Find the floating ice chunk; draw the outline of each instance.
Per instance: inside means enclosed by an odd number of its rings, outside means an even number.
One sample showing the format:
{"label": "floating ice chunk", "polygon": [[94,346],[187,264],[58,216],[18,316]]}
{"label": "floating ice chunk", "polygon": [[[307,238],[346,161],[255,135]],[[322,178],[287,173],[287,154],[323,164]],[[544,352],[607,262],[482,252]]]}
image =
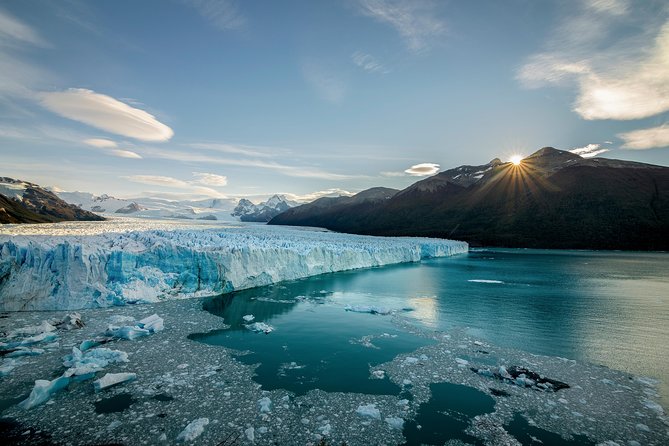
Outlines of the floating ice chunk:
{"label": "floating ice chunk", "polygon": [[504,284],[504,282],[499,280],[479,279],[471,279],[467,281],[470,282],[477,283],[496,284]]}
{"label": "floating ice chunk", "polygon": [[108,336],[112,336],[118,338],[132,340],[143,336],[147,336],[152,333],[149,330],[141,328],[137,326],[124,326],[120,327],[109,325],[106,333]]}
{"label": "floating ice chunk", "polygon": [[385,371],[381,370],[374,370],[372,373],[373,380],[374,379],[384,379],[385,377]]}
{"label": "floating ice chunk", "polygon": [[455,358],[455,360],[458,365],[459,366],[464,367],[468,365],[469,365],[469,361],[466,360],[461,358]]}
{"label": "floating ice chunk", "polygon": [[244,432],[246,437],[249,441],[254,442],[255,440],[255,429],[252,427],[248,427]]}
{"label": "floating ice chunk", "polygon": [[77,312],[72,313],[68,314],[60,320],[52,319],[50,323],[60,329],[69,330],[79,329],[85,326],[81,318],[81,314]]}
{"label": "floating ice chunk", "polygon": [[130,316],[120,315],[114,315],[109,318],[109,320],[114,324],[120,324],[124,322],[134,322],[135,320],[134,318]]}
{"label": "floating ice chunk", "polygon": [[93,384],[95,391],[100,391],[105,389],[122,383],[131,381],[135,380],[137,376],[136,373],[107,373],[106,375],[99,379],[93,382]]}
{"label": "floating ice chunk", "polygon": [[6,359],[1,363],[0,368],[0,377],[3,377],[9,375],[13,369],[17,367],[20,363],[19,361],[9,358],[11,359]]}
{"label": "floating ice chunk", "polygon": [[116,421],[112,421],[107,427],[107,431],[112,431],[122,425],[122,422],[118,420],[114,420]]}
{"label": "floating ice chunk", "polygon": [[187,425],[181,433],[177,436],[176,441],[179,442],[188,442],[192,441],[201,435],[204,431],[205,426],[209,424],[209,418],[198,418]]}
{"label": "floating ice chunk", "polygon": [[419,361],[419,359],[415,357],[406,357],[404,361],[406,365],[407,364],[410,365],[417,364]]}
{"label": "floating ice chunk", "polygon": [[384,420],[391,428],[399,430],[402,430],[404,425],[404,419],[396,417],[386,417]]}
{"label": "floating ice chunk", "polygon": [[480,341],[474,341],[474,344],[478,346],[483,346],[483,343]]}
{"label": "floating ice chunk", "polygon": [[359,313],[367,313],[374,314],[387,315],[391,313],[390,309],[385,307],[371,306],[358,305],[354,306],[348,305],[344,308],[347,311]]}
{"label": "floating ice chunk", "polygon": [[156,314],[147,317],[139,321],[136,326],[143,329],[147,330],[153,333],[160,331],[164,329],[164,320]]}
{"label": "floating ice chunk", "polygon": [[642,403],[647,408],[656,412],[660,415],[664,413],[664,408],[663,410],[662,406],[655,402],[647,399],[644,399]]}
{"label": "floating ice chunk", "polygon": [[7,343],[3,343],[2,348],[6,350],[18,347],[22,347],[34,345],[40,343],[53,342],[58,338],[58,334],[51,332],[44,332],[39,334],[28,337],[24,339],[11,342]]}
{"label": "floating ice chunk", "polygon": [[128,362],[128,357],[127,353],[121,351],[104,348],[96,348],[83,352],[74,346],[71,354],[64,357],[63,365],[68,368],[64,375],[67,376],[78,376],[87,375],[101,370],[111,363]]}
{"label": "floating ice chunk", "polygon": [[498,370],[498,373],[502,378],[507,379],[512,379],[512,377],[507,370],[505,366],[500,366]]}
{"label": "floating ice chunk", "polygon": [[269,397],[264,397],[257,401],[258,402],[261,414],[262,413],[269,413],[271,410],[271,406],[272,402]]}
{"label": "floating ice chunk", "polygon": [[263,322],[256,322],[254,323],[245,325],[246,328],[257,333],[264,332],[262,333],[268,334],[274,330],[274,327]]}
{"label": "floating ice chunk", "polygon": [[256,318],[254,317],[256,316],[248,314],[250,315],[245,315],[241,318],[245,321],[247,322],[251,322]]}
{"label": "floating ice chunk", "polygon": [[640,423],[639,423],[635,425],[636,429],[643,432],[649,432],[651,431],[649,427],[647,425]]}
{"label": "floating ice chunk", "polygon": [[372,403],[365,405],[360,405],[356,410],[357,414],[363,417],[368,417],[380,420],[381,416],[379,409],[376,408],[376,404]]}
{"label": "floating ice chunk", "polygon": [[43,333],[55,331],[57,327],[55,327],[45,320],[41,322],[41,324],[33,326],[29,326],[13,330],[8,333],[7,337],[10,338],[18,337],[31,336],[37,335]]}
{"label": "floating ice chunk", "polygon": [[324,436],[328,436],[332,433],[331,432],[332,427],[330,423],[326,423],[325,425],[318,427],[318,431],[319,430],[321,435]]}
{"label": "floating ice chunk", "polygon": [[39,405],[50,399],[53,394],[65,388],[69,384],[70,378],[62,376],[51,381],[47,380],[36,380],[33,388],[28,398],[20,402],[18,405],[21,409],[27,410]]}
{"label": "floating ice chunk", "polygon": [[5,355],[6,358],[12,358],[24,356],[35,356],[43,354],[44,350],[40,348],[18,347],[15,350]]}

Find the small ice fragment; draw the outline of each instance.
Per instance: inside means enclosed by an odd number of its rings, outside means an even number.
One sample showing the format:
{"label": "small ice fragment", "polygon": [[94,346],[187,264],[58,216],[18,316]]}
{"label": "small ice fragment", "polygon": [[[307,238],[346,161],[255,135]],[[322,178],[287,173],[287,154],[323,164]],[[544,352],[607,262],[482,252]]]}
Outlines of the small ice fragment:
{"label": "small ice fragment", "polygon": [[419,362],[419,359],[415,357],[406,357],[404,361],[407,364],[411,365],[415,364]]}
{"label": "small ice fragment", "polygon": [[29,326],[13,330],[7,334],[8,338],[31,336],[47,332],[51,332],[57,329],[46,320],[41,322],[41,324],[33,326]]}
{"label": "small ice fragment", "polygon": [[455,358],[455,360],[459,366],[463,367],[469,365],[469,361],[466,360],[461,358]]}
{"label": "small ice fragment", "polygon": [[6,358],[12,358],[24,356],[35,356],[43,354],[45,350],[38,348],[18,347],[13,351],[5,355]]}
{"label": "small ice fragment", "polygon": [[656,412],[660,415],[664,413],[664,408],[663,410],[662,406],[655,402],[647,399],[643,400],[643,405],[647,408]]}
{"label": "small ice fragment", "polygon": [[497,280],[481,279],[471,279],[467,281],[470,282],[477,283],[496,284],[504,284],[504,282],[502,281]]}
{"label": "small ice fragment", "polygon": [[136,327],[144,329],[149,331],[153,333],[160,331],[164,329],[164,320],[156,314],[147,317],[139,321]]}
{"label": "small ice fragment", "polygon": [[133,340],[139,337],[146,336],[152,333],[149,330],[141,328],[138,326],[124,326],[120,327],[109,325],[106,334],[114,337],[124,339]]}
{"label": "small ice fragment", "polygon": [[269,397],[264,397],[257,401],[259,402],[258,403],[260,408],[260,412],[263,413],[269,413],[271,410],[271,405],[272,403]]}
{"label": "small ice fragment", "polygon": [[412,381],[408,379],[404,379],[402,383],[404,387],[405,386],[412,385]]}
{"label": "small ice fragment", "polygon": [[384,379],[385,377],[385,371],[381,370],[376,370],[372,372],[373,379]]}
{"label": "small ice fragment", "polygon": [[377,409],[375,403],[364,405],[360,405],[356,410],[357,414],[364,417],[368,417],[380,420],[381,416],[379,409]]}
{"label": "small ice fragment", "polygon": [[367,313],[374,314],[387,315],[391,313],[391,310],[385,307],[371,306],[359,306],[361,305],[355,306],[347,305],[345,308],[346,311],[361,313]]}
{"label": "small ice fragment", "polygon": [[177,436],[176,441],[179,442],[188,442],[192,441],[202,434],[204,431],[205,426],[209,424],[209,418],[198,418],[187,425],[181,433]]}
{"label": "small ice fragment", "polygon": [[261,322],[256,322],[252,324],[245,325],[246,328],[257,333],[261,332],[267,334],[271,333],[274,329],[273,327],[265,323]]}
{"label": "small ice fragment", "polygon": [[404,419],[396,417],[387,417],[386,416],[385,421],[391,428],[399,430],[402,430],[404,425]]}
{"label": "small ice fragment", "polygon": [[248,322],[252,322],[255,318],[255,316],[250,314],[249,315],[245,315],[241,318],[245,321]]}
{"label": "small ice fragment", "polygon": [[498,374],[503,378],[508,379],[512,379],[512,377],[508,372],[505,366],[500,366],[498,370]]}
{"label": "small ice fragment", "polygon": [[111,431],[122,425],[122,422],[118,420],[114,420],[116,421],[112,421],[107,427],[107,431]]}
{"label": "small ice fragment", "polygon": [[635,425],[635,426],[637,430],[645,432],[650,432],[650,428],[646,425],[641,423],[639,423]]}
{"label": "small ice fragment", "polygon": [[325,425],[319,427],[318,429],[323,436],[329,436],[332,428],[330,423],[326,423]]}
{"label": "small ice fragment", "polygon": [[51,381],[45,380],[36,380],[33,388],[28,398],[19,403],[18,406],[23,409],[26,410],[30,409],[47,401],[55,393],[65,388],[69,384],[70,378],[62,376]]}
{"label": "small ice fragment", "polygon": [[478,346],[483,346],[483,343],[479,341],[474,341],[474,344]]}
{"label": "small ice fragment", "polygon": [[244,432],[246,437],[249,441],[254,442],[255,440],[255,431],[253,427],[248,427]]}
{"label": "small ice fragment", "polygon": [[120,324],[124,322],[134,322],[135,320],[134,318],[130,316],[118,315],[114,315],[109,318],[109,319],[112,323],[116,324]]}
{"label": "small ice fragment", "polygon": [[93,384],[95,391],[100,391],[105,389],[122,383],[131,381],[135,380],[137,376],[136,373],[107,373],[106,375],[99,379],[93,382]]}
{"label": "small ice fragment", "polygon": [[19,363],[18,361],[10,358],[11,359],[8,359],[4,360],[0,366],[0,377],[8,376],[11,372]]}
{"label": "small ice fragment", "polygon": [[264,426],[257,428],[257,432],[261,434],[264,434],[268,432],[268,428]]}

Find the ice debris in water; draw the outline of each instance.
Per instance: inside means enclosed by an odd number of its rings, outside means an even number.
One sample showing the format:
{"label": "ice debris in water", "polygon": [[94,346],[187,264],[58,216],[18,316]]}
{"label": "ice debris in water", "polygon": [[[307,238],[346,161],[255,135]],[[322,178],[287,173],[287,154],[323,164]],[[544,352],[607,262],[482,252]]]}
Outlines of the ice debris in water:
{"label": "ice debris in water", "polygon": [[17,347],[17,348],[10,352],[5,355],[6,358],[12,358],[24,356],[35,356],[43,354],[45,350],[40,348]]}
{"label": "ice debris in water", "polygon": [[38,334],[19,340],[12,341],[7,343],[0,343],[0,349],[5,350],[14,349],[18,347],[24,347],[34,345],[40,343],[46,343],[55,341],[58,337],[57,333],[51,332],[45,332]]}
{"label": "ice debris in water", "polygon": [[381,420],[381,415],[379,409],[376,408],[376,404],[373,403],[365,405],[361,405],[356,409],[356,413],[361,416],[366,417],[377,419]]}
{"label": "ice debris in water", "polygon": [[2,361],[0,365],[0,377],[3,377],[9,375],[13,369],[17,367],[20,363],[17,360],[9,358]]}
{"label": "ice debris in water", "polygon": [[255,440],[255,429],[252,427],[248,427],[244,432],[246,437],[249,441],[254,442]]}
{"label": "ice debris in water", "polygon": [[256,322],[254,323],[245,325],[246,328],[257,333],[263,332],[262,333],[268,334],[274,330],[274,327],[265,323],[261,322]]}
{"label": "ice debris in water", "polygon": [[258,402],[261,414],[262,413],[269,413],[271,410],[271,405],[272,403],[269,397],[264,397],[257,401]]}
{"label": "ice debris in water", "polygon": [[38,335],[43,333],[55,331],[57,329],[51,324],[46,320],[41,322],[39,325],[29,326],[17,329],[11,331],[7,334],[7,338],[21,337]]}
{"label": "ice debris in water", "polygon": [[189,442],[194,440],[201,435],[204,431],[205,426],[209,424],[209,418],[198,418],[187,425],[181,433],[177,436],[176,441],[179,442]]}
{"label": "ice debris in water", "polygon": [[51,324],[59,329],[70,330],[79,329],[84,327],[85,325],[81,318],[81,314],[77,312],[72,313],[68,314],[61,320],[53,319],[50,322]]}
{"label": "ice debris in water", "polygon": [[357,305],[354,306],[348,305],[344,308],[347,311],[359,313],[367,313],[374,314],[387,315],[391,313],[391,309],[384,307],[373,306]]}
{"label": "ice debris in water", "polygon": [[396,417],[386,417],[384,421],[392,428],[395,429],[402,430],[404,426],[404,419]]}
{"label": "ice debris in water", "polygon": [[164,329],[164,321],[156,313],[139,321],[136,325],[132,326],[127,325],[118,327],[119,326],[109,325],[106,335],[118,338],[132,340],[143,336],[147,336],[153,333],[160,331]]}
{"label": "ice debris in water", "polygon": [[128,355],[124,352],[107,348],[96,348],[83,352],[74,346],[71,354],[64,357],[63,365],[68,368],[64,375],[67,376],[85,376],[100,371],[110,363],[128,362]]}
{"label": "ice debris in water", "polygon": [[[470,368],[473,372],[485,377],[494,378],[505,382],[509,382],[523,388],[527,387],[542,391],[556,392],[559,390],[571,387],[563,382],[545,377],[535,372],[523,367],[514,366],[507,368],[504,366],[499,366],[498,370],[492,370],[485,368]],[[460,364],[459,358],[455,358]]]}
{"label": "ice debris in water", "polygon": [[93,382],[93,384],[95,391],[99,391],[122,383],[131,381],[135,380],[137,376],[136,373],[107,373],[106,375],[99,379]]}
{"label": "ice debris in water", "polygon": [[256,316],[248,314],[250,315],[244,315],[242,318],[244,321],[249,322],[253,321],[256,318],[254,317]]}
{"label": "ice debris in water", "polygon": [[20,408],[27,410],[46,402],[55,393],[65,388],[69,384],[70,378],[62,376],[51,381],[47,380],[36,380],[33,388],[28,398],[22,401],[18,404]]}

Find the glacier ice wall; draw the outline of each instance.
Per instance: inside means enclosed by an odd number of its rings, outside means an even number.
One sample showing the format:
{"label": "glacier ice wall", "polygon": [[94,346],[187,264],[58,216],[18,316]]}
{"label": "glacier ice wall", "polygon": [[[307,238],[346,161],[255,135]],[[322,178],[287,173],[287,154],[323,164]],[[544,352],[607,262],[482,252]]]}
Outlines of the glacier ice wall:
{"label": "glacier ice wall", "polygon": [[164,299],[212,295],[325,273],[405,262],[414,262],[426,258],[446,256],[466,252],[469,246],[464,242],[423,238],[396,238],[361,236],[283,227],[252,226],[236,228],[198,230],[162,230],[84,235],[40,236],[0,235],[0,311],[73,309],[103,307],[141,301],[152,302]]}

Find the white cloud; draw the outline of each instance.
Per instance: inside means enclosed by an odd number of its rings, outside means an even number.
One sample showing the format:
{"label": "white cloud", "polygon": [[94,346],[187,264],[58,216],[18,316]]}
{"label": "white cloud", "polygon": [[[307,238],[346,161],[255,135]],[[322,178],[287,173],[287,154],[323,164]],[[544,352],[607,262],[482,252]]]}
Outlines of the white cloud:
{"label": "white cloud", "polygon": [[150,185],[154,185],[161,186],[177,188],[189,188],[192,186],[188,182],[171,177],[164,176],[148,175],[134,175],[128,176],[121,177],[133,182]]}
{"label": "white cloud", "polygon": [[65,91],[41,93],[41,104],[48,109],[60,115],[112,133],[144,141],[168,141],[174,134],[171,128],[160,122],[152,115],[143,110],[132,107],[109,96],[85,89],[73,88]]}
{"label": "white cloud", "polygon": [[18,42],[16,41],[36,45],[44,45],[44,42],[37,32],[27,25],[0,8],[0,45],[12,45]]}
{"label": "white cloud", "polygon": [[117,147],[117,143],[111,140],[100,138],[90,138],[83,141],[86,144],[93,147],[100,148],[115,148]]}
{"label": "white cloud", "polygon": [[[577,13],[564,19],[547,45],[547,51],[532,55],[519,71],[518,78],[527,87],[536,88],[551,84],[562,85],[575,81],[578,91],[573,110],[586,120],[610,119],[619,120],[641,119],[669,111],[669,23],[666,19],[666,13],[651,13],[652,9],[637,8],[633,10],[626,1],[603,0],[591,0]],[[635,36],[629,36],[629,24],[635,22],[644,23]],[[625,31],[615,33],[618,28]]]}
{"label": "white cloud", "polygon": [[227,0],[184,0],[184,3],[196,9],[199,14],[221,30],[228,30],[240,28],[246,23],[246,19],[239,11],[235,1]]}
{"label": "white cloud", "polygon": [[389,72],[378,60],[371,55],[357,51],[351,55],[352,62],[365,71],[372,73],[379,72],[386,74]]}
{"label": "white cloud", "polygon": [[[215,151],[223,153],[237,154],[252,157],[270,157],[275,156],[278,154],[269,153],[262,151],[255,147],[234,145],[222,143],[192,143],[187,146],[198,149]],[[277,149],[272,149],[273,151],[277,151]]]}
{"label": "white cloud", "polygon": [[640,150],[665,147],[669,147],[669,123],[656,127],[632,131],[616,135],[624,141],[622,148]]}
{"label": "white cloud", "polygon": [[407,173],[403,172],[387,171],[382,171],[380,174],[385,177],[402,177],[407,176]]}
{"label": "white cloud", "polygon": [[110,151],[110,153],[111,153],[118,157],[134,159],[142,159],[142,156],[132,151],[119,149],[115,149]]}
{"label": "white cloud", "polygon": [[410,50],[418,52],[425,50],[432,39],[445,31],[445,26],[435,13],[435,3],[425,0],[414,0],[410,1],[396,0],[358,0],[359,10],[364,15],[391,26],[401,35]]}
{"label": "white cloud", "polygon": [[198,179],[194,182],[201,184],[212,186],[226,186],[228,182],[227,177],[211,173],[194,172],[193,175]]}
{"label": "white cloud", "polygon": [[610,150],[606,148],[602,148],[600,144],[592,144],[592,143],[583,147],[571,149],[570,152],[578,155],[584,158],[591,158],[596,156],[602,153],[609,151]]}
{"label": "white cloud", "polygon": [[303,202],[310,202],[323,197],[353,196],[355,193],[343,189],[335,188],[330,189],[322,190],[304,194],[283,193],[287,198],[294,201]]}
{"label": "white cloud", "polygon": [[332,103],[341,103],[347,93],[347,86],[340,76],[333,69],[329,69],[318,63],[309,62],[302,65],[302,73],[306,81],[309,83],[322,99]]}
{"label": "white cloud", "polygon": [[404,171],[407,174],[413,176],[425,176],[432,175],[436,174],[439,170],[440,166],[439,164],[431,163],[421,163],[412,166]]}

